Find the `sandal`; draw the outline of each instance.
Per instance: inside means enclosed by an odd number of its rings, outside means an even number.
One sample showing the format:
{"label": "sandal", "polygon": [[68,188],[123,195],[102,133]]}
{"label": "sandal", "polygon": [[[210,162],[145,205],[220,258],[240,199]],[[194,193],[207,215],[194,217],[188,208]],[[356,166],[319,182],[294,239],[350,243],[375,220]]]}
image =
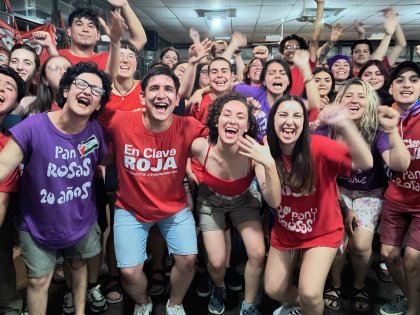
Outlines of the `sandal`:
{"label": "sandal", "polygon": [[331,286],[331,287],[326,289],[324,292],[323,296],[324,302],[325,307],[332,310],[337,311],[340,309],[341,305],[341,300],[340,302],[341,294],[341,288],[335,288]]}
{"label": "sandal", "polygon": [[165,289],[165,280],[164,271],[160,269],[155,269],[157,270],[152,270],[152,273],[151,278],[149,282],[148,294],[151,296],[156,296],[161,295],[164,293]]}
{"label": "sandal", "polygon": [[364,285],[361,289],[357,289],[353,287],[352,299],[352,306],[353,310],[361,312],[365,312],[370,310],[371,306],[370,304],[368,291],[366,285]]}
{"label": "sandal", "polygon": [[[105,287],[104,291],[107,302],[107,303],[111,304],[115,304],[121,302],[123,299],[122,289],[120,285],[119,275],[114,277],[110,277],[108,283]],[[115,284],[110,284],[110,283],[114,283]]]}

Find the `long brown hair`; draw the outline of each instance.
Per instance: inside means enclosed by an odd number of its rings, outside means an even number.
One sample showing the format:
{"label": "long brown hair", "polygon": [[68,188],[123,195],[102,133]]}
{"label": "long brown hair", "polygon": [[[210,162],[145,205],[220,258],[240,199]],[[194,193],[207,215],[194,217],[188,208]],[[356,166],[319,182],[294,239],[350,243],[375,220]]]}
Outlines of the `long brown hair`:
{"label": "long brown hair", "polygon": [[[308,115],[303,102],[299,97],[290,95],[285,95],[275,102],[270,111],[267,123],[267,139],[272,156],[276,162],[277,168],[282,184],[290,187],[293,191],[308,194],[312,192],[314,188],[315,177],[314,168],[314,163],[310,148],[310,133]],[[290,172],[287,171],[284,166],[284,154],[281,149],[275,128],[275,116],[278,108],[284,101],[296,101],[302,108],[304,116],[303,129],[294,146],[292,154],[292,163]]]}

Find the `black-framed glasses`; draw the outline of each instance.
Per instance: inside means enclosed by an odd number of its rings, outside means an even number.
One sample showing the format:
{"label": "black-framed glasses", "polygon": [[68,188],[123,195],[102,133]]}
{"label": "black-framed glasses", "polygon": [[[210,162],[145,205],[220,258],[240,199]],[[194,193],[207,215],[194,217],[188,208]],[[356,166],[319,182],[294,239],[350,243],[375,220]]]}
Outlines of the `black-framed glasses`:
{"label": "black-framed glasses", "polygon": [[296,50],[300,48],[300,46],[298,45],[288,45],[284,47],[284,50],[288,50],[288,51],[292,50]]}
{"label": "black-framed glasses", "polygon": [[73,82],[74,85],[78,88],[82,90],[84,90],[88,88],[88,87],[90,88],[93,95],[98,96],[102,96],[105,92],[106,91],[102,88],[98,86],[89,84],[88,82],[82,79],[78,78],[76,78]]}

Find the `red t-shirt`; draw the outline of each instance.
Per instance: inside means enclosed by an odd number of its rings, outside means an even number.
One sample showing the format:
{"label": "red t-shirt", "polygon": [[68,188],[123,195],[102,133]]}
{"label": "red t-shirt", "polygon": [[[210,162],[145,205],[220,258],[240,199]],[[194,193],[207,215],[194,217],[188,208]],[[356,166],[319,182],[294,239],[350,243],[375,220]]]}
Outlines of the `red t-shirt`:
{"label": "red t-shirt", "polygon": [[206,124],[206,121],[209,109],[210,104],[214,103],[212,97],[211,99],[210,93],[204,95],[200,104],[200,109],[198,112],[198,107],[196,106],[193,107],[190,115],[198,120],[204,125]]}
{"label": "red t-shirt", "polygon": [[[18,191],[19,168],[13,171],[10,175],[1,182],[0,183],[0,192],[7,193],[15,192]],[[0,132],[0,152],[4,147],[8,141],[10,137],[2,132]]]}
{"label": "red t-shirt", "polygon": [[143,124],[143,112],[114,111],[110,110],[99,116],[99,120],[109,135],[111,140],[114,144],[115,164],[117,169],[118,187],[115,195],[116,199],[115,204],[123,209],[135,212],[136,219],[143,222],[152,222],[166,218],[178,212],[186,206],[186,193],[182,182],[185,176],[187,160],[190,155],[190,148],[193,140],[206,134],[204,126],[192,117],[183,117],[172,115],[172,124],[166,131],[158,133],[152,132],[145,128]]}
{"label": "red t-shirt", "polygon": [[93,53],[93,55],[89,57],[81,57],[74,55],[67,49],[60,49],[62,50],[58,50],[59,55],[61,55],[65,57],[69,60],[72,65],[76,64],[80,62],[88,62],[90,61],[95,62],[100,70],[104,70],[106,69],[107,61],[109,53],[108,52],[104,52],[99,54],[97,53]]}
{"label": "red t-shirt", "polygon": [[[293,65],[294,66],[290,66],[290,68],[292,79],[292,85],[291,89],[289,93],[290,95],[301,96],[304,90],[305,86],[304,82],[304,78],[300,70],[297,66]],[[310,61],[310,65],[311,69],[315,68],[316,64],[316,62],[314,62]]]}
{"label": "red t-shirt", "polygon": [[392,180],[389,184],[388,188],[385,193],[385,197],[386,199],[403,206],[406,206],[411,208],[420,209],[420,113],[418,113],[413,116],[409,117],[402,121],[400,132],[404,142],[411,155],[411,162],[408,169],[402,173],[393,173]]}
{"label": "red t-shirt", "polygon": [[277,249],[284,249],[309,248],[320,246],[338,248],[343,238],[343,221],[338,202],[336,179],[337,176],[349,176],[351,172],[351,159],[347,147],[332,140],[326,137],[314,135],[311,138],[311,151],[314,162],[315,187],[314,192],[308,195],[302,195],[302,193],[294,192],[287,186],[282,187],[282,196],[281,205],[276,209],[275,222],[271,235],[271,246]]}
{"label": "red t-shirt", "polygon": [[108,109],[126,111],[136,111],[145,109],[145,105],[141,103],[140,95],[141,91],[141,86],[140,81],[138,81],[133,91],[132,91],[124,96],[120,96],[115,94],[111,92],[109,101],[106,105],[107,110]]}

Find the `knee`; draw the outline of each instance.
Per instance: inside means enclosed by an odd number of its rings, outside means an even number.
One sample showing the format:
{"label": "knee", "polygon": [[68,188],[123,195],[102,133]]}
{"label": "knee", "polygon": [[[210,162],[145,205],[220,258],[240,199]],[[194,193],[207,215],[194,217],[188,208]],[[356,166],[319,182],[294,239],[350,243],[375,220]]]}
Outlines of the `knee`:
{"label": "knee", "polygon": [[226,268],[226,262],[225,257],[221,256],[216,256],[218,257],[208,257],[208,265],[210,268],[210,269],[218,271],[222,270]]}
{"label": "knee", "polygon": [[130,267],[128,268],[121,268],[120,271],[122,279],[128,284],[135,284],[136,280],[141,272],[143,272],[142,269],[142,267]]}
{"label": "knee", "polygon": [[382,246],[381,249],[381,255],[382,257],[385,261],[387,265],[394,265],[400,262],[401,262],[401,253],[399,248],[391,246]]}
{"label": "knee", "polygon": [[47,274],[47,276],[39,277],[28,277],[28,287],[35,289],[48,288],[50,284],[50,278]]}
{"label": "knee", "polygon": [[407,249],[404,255],[403,263],[403,267],[408,279],[413,278],[411,277],[416,278],[416,274],[420,273],[420,253],[416,251],[415,253],[413,250]]}
{"label": "knee", "polygon": [[71,259],[69,260],[68,260],[70,268],[75,269],[79,269],[85,267],[87,264],[87,260],[85,259]]}
{"label": "knee", "polygon": [[248,261],[255,264],[261,265],[264,263],[265,257],[265,248],[259,248],[254,250],[253,250],[249,253],[247,253],[248,257]]}
{"label": "knee", "polygon": [[176,266],[181,269],[185,272],[190,272],[195,269],[196,255],[174,255],[175,261]]}
{"label": "knee", "polygon": [[315,307],[317,305],[323,303],[322,292],[317,292],[317,291],[307,287],[299,287],[298,290],[299,295],[302,305],[303,303],[306,307],[311,306]]}
{"label": "knee", "polygon": [[264,290],[269,297],[274,300],[279,301],[284,301],[283,297],[286,293],[287,287],[281,283],[283,281],[276,281],[265,275],[264,280]]}

